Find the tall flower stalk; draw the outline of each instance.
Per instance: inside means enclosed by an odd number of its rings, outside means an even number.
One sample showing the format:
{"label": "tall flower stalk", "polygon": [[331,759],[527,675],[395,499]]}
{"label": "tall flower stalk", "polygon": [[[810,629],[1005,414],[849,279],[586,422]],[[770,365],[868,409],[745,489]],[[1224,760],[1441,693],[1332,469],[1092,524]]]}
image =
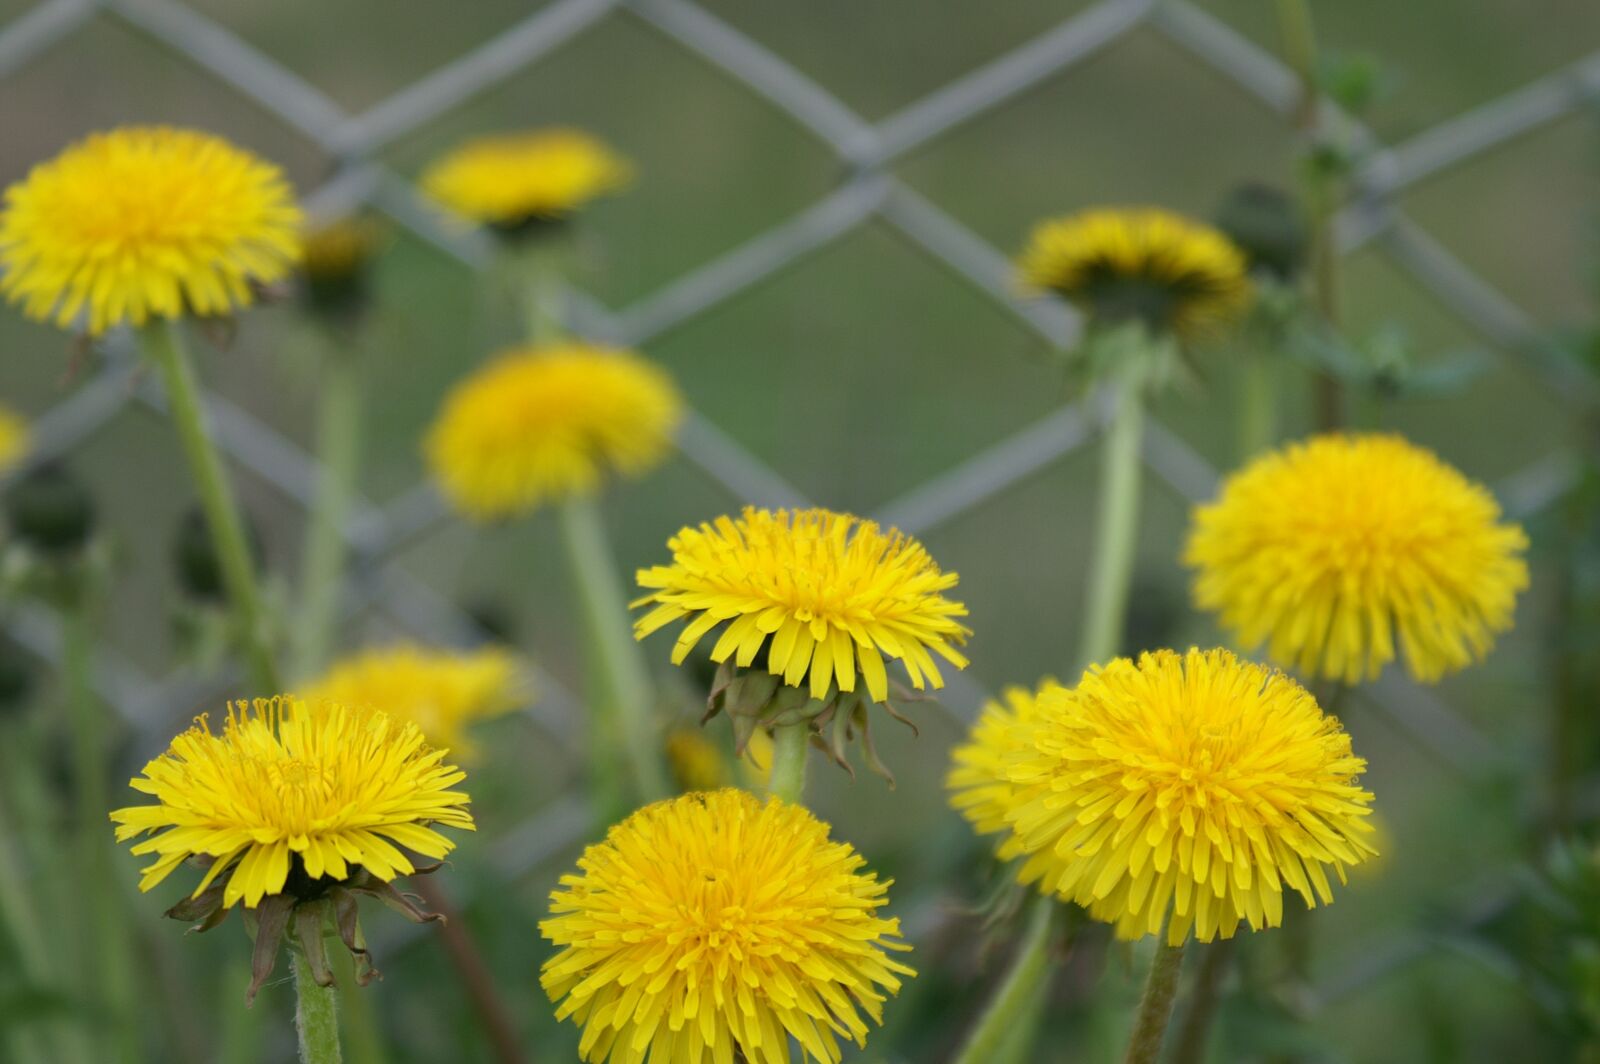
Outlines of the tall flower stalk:
{"label": "tall flower stalk", "polygon": [[[1092,385],[1103,385],[1111,408],[1104,435],[1094,536],[1076,667],[1085,668],[1111,659],[1122,641],[1137,549],[1142,465],[1140,454],[1147,394],[1168,381],[1178,368],[1180,344],[1233,321],[1247,305],[1249,290],[1243,253],[1220,232],[1178,215],[1154,208],[1092,211],[1042,222],[1017,263],[1023,282],[1032,289],[1071,301],[1085,314],[1084,339],[1072,356],[1078,375]],[[989,1047],[1008,1043],[1027,1053],[1040,1012],[1030,996],[1046,992],[1052,921],[1035,911],[1014,951],[1009,974],[970,1034],[959,1061],[976,1064]],[[1033,902],[1035,908],[1055,904],[1046,900]]]}

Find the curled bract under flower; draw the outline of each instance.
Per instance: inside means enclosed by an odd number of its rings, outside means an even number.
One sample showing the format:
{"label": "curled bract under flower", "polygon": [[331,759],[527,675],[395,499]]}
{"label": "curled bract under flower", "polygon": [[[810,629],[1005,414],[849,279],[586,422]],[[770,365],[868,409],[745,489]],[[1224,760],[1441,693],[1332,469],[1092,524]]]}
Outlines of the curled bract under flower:
{"label": "curled bract under flower", "polygon": [[534,220],[563,218],[598,197],[623,187],[631,177],[631,167],[600,140],[579,130],[557,128],[475,138],[446,155],[426,171],[421,180],[423,190],[446,209],[468,220],[503,227],[514,227]]}
{"label": "curled bract under flower", "polygon": [[1209,226],[1169,211],[1155,208],[1101,208],[1043,222],[1036,227],[1017,264],[1023,281],[1031,289],[1056,293],[1084,309],[1098,325],[1138,320],[1154,331],[1189,337],[1239,316],[1248,305],[1250,289],[1245,256],[1227,237]]}
{"label": "curled bract under flower", "polygon": [[890,696],[886,660],[900,661],[914,689],[944,685],[934,654],[960,670],[968,661],[957,649],[970,633],[959,622],[967,608],[943,595],[958,583],[957,573],[941,571],[919,542],[895,530],[883,531],[875,523],[821,509],[773,511],[749,507],[739,516],[683,529],[668,541],[674,561],[637,571],[637,583],[648,592],[631,605],[652,608],[634,623],[638,639],[687,617],[671,656],[677,664],[716,626],[727,623],[711,651],[712,660],[749,668],[765,650],[766,671],[791,687],[807,687],[812,698],[823,699],[834,685],[842,692],[856,692],[858,673],[873,701],[883,702]]}
{"label": "curled bract under flower", "polygon": [[219,138],[205,133],[165,127],[127,127],[87,137],[7,189],[0,217],[0,289],[30,317],[68,327],[80,312],[87,312],[88,333],[95,336],[118,324],[142,325],[153,318],[225,314],[254,302],[254,287],[284,279],[297,257],[301,215],[282,170]]}
{"label": "curled bract under flower", "polygon": [[526,681],[513,656],[501,648],[490,647],[469,651],[448,650],[403,643],[351,655],[335,663],[324,675],[308,683],[301,692],[304,699],[380,708],[397,721],[416,724],[430,746],[447,750],[458,760],[472,757],[476,751],[468,733],[472,724],[508,713],[527,700]]}
{"label": "curled bract under flower", "polygon": [[1297,892],[1308,907],[1332,902],[1329,868],[1344,882],[1346,869],[1374,854],[1368,817],[1372,795],[1356,782],[1365,768],[1337,719],[1324,714],[1309,693],[1285,675],[1218,650],[1162,651],[1090,669],[1075,688],[1045,685],[1028,711],[989,721],[996,734],[980,736],[981,757],[959,756],[951,781],[957,804],[976,812],[980,831],[1004,821],[1001,855],[1021,858],[1021,881],[1085,907],[1128,939],[1166,930],[1169,943],[1231,937],[1242,920],[1255,929],[1280,925],[1285,891]]}
{"label": "curled bract under flower", "polygon": [[684,415],[682,398],[665,370],[635,354],[579,343],[564,343],[509,350],[456,387],[448,396],[424,444],[430,470],[447,499],[464,515],[480,521],[524,513],[542,504],[597,491],[607,475],[638,476],[658,464],[670,450],[673,433]]}
{"label": "curled bract under flower", "polygon": [[397,877],[430,871],[438,865],[419,867],[410,854],[439,859],[455,846],[438,828],[474,829],[466,793],[453,789],[465,775],[444,760],[444,751],[430,749],[415,724],[398,722],[377,710],[285,696],[231,705],[221,734],[214,733],[204,718],[180,735],[129,784],[156,801],[111,811],[118,841],[136,840],[131,852],[157,858],[143,872],[140,890],[152,890],[186,860],[207,869],[192,893],[168,912],[175,918],[198,922],[202,931],[220,924],[233,907],[242,905],[257,924],[253,992],[271,972],[283,934],[296,933],[320,982],[332,982],[321,948],[323,920],[331,921],[362,964],[363,980],[372,974],[357,926],[356,895],[371,895],[416,920],[431,919],[391,885]]}
{"label": "curled bract under flower", "polygon": [[1519,526],[1505,522],[1492,494],[1428,452],[1392,434],[1323,435],[1261,456],[1227,479],[1216,501],[1196,507],[1183,559],[1195,571],[1194,598],[1198,607],[1215,612],[1244,647],[1266,646],[1271,659],[1311,675],[1353,682],[1376,677],[1402,648],[1407,668],[1417,680],[1432,682],[1485,656],[1498,633],[1511,628],[1517,593],[1527,586],[1526,536]]}
{"label": "curled bract under flower", "polygon": [[828,827],[802,807],[736,790],[692,794],[647,806],[617,826],[580,858],[578,874],[563,876],[540,930],[560,951],[543,965],[541,981],[562,1020],[570,1018],[584,1027],[578,1053],[583,1061],[634,1064],[648,1061],[775,1064],[791,1062],[790,1038],[799,1044],[806,1059],[839,1064],[841,1038],[865,1045],[868,1018],[881,1024],[883,1003],[913,971],[890,956],[910,948],[899,942],[899,920],[880,917],[889,884],[862,870],[865,861],[847,844],[830,840]]}

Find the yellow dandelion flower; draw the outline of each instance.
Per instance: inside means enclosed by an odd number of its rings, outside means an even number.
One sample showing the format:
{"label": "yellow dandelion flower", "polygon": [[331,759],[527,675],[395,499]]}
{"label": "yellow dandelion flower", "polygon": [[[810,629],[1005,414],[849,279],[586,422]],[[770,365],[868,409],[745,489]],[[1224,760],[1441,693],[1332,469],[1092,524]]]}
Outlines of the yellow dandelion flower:
{"label": "yellow dandelion flower", "polygon": [[1040,695],[1033,718],[1016,726],[1015,748],[1006,753],[1011,791],[1000,795],[1011,831],[1010,850],[1024,857],[1020,880],[1086,907],[1126,939],[1157,933],[1166,921],[1169,943],[1178,945],[1193,931],[1200,941],[1231,937],[1242,918],[1255,930],[1281,924],[1284,887],[1297,891],[1308,907],[1333,901],[1326,865],[1344,882],[1346,869],[1374,853],[1366,820],[1372,796],[1355,782],[1365,767],[1336,718],[1325,715],[1308,692],[1282,673],[1238,659],[1225,649],[1184,654],[1164,650],[1089,670],[1075,689],[1053,688]]}
{"label": "yellow dandelion flower", "polygon": [[372,219],[363,217],[346,217],[308,229],[302,237],[301,271],[314,289],[342,288],[363,272],[383,246],[387,230]]}
{"label": "yellow dandelion flower", "polygon": [[904,951],[897,919],[878,917],[889,884],[861,871],[865,861],[847,844],[830,840],[828,827],[803,807],[733,789],[688,795],[647,806],[611,830],[604,842],[589,847],[578,862],[580,874],[563,876],[540,932],[561,950],[543,965],[542,982],[562,1021],[571,1017],[584,1028],[578,1054],[586,1063],[639,1064],[644,1061],[789,1064],[791,1036],[808,1059],[839,1064],[841,1036],[864,1045],[868,1029],[862,1013],[881,1025],[883,1002],[914,972],[885,951]]}
{"label": "yellow dandelion flower", "polygon": [[400,721],[417,725],[429,746],[446,749],[460,760],[469,760],[477,753],[467,734],[471,724],[508,713],[527,701],[526,682],[513,656],[499,647],[462,652],[406,644],[358,653],[334,664],[324,675],[308,683],[299,693],[310,702],[325,701],[377,709]]}
{"label": "yellow dandelion flower", "polygon": [[0,217],[0,289],[30,317],[66,327],[86,308],[91,336],[120,324],[144,325],[151,318],[225,314],[253,303],[253,286],[284,279],[296,258],[301,216],[282,170],[210,134],[164,127],[129,127],[91,136],[44,163],[7,189]]}
{"label": "yellow dandelion flower", "polygon": [[1209,226],[1169,211],[1154,208],[1095,209],[1038,224],[1017,264],[1024,283],[1032,289],[1054,292],[1073,302],[1098,321],[1109,324],[1130,320],[1142,321],[1153,329],[1189,337],[1237,317],[1247,306],[1250,292],[1246,257],[1227,237]]}
{"label": "yellow dandelion flower", "polygon": [[359,872],[384,882],[417,870],[403,849],[431,858],[442,858],[455,847],[434,825],[473,830],[467,794],[451,789],[465,774],[443,760],[445,751],[430,749],[415,724],[397,722],[381,712],[285,697],[232,705],[222,734],[214,734],[203,717],[131,781],[131,787],[155,798],[155,803],[117,809],[110,814],[119,842],[150,834],[131,848],[135,855],[154,854],[157,860],[143,870],[140,890],[150,891],[189,857],[211,857],[211,866],[191,897],[197,898],[224,876],[223,909],[241,902],[250,909],[285,890],[292,873],[309,883],[349,881]]}
{"label": "yellow dandelion flower", "polygon": [[443,492],[460,512],[477,520],[492,520],[528,511],[545,502],[596,491],[607,472],[638,476],[663,460],[683,413],[682,399],[665,370],[634,354],[574,342],[510,350],[459,385],[448,397],[425,443],[426,458]]}
{"label": "yellow dandelion flower", "polygon": [[714,790],[726,786],[729,781],[728,765],[722,751],[700,728],[682,727],[671,730],[665,740],[664,751],[669,769],[679,790],[685,792]]}
{"label": "yellow dandelion flower", "polygon": [[970,633],[955,619],[967,615],[966,607],[942,595],[958,583],[958,574],[942,572],[919,543],[895,530],[881,531],[875,523],[821,509],[772,511],[750,507],[741,516],[683,529],[669,541],[673,564],[638,570],[637,583],[649,592],[631,605],[656,607],[635,621],[635,636],[641,639],[669,623],[690,616],[673,649],[672,660],[678,664],[718,623],[729,622],[710,654],[718,664],[734,658],[739,668],[750,667],[765,646],[768,672],[793,688],[809,683],[811,697],[823,699],[836,682],[839,692],[855,692],[858,668],[872,700],[883,703],[890,696],[884,658],[900,660],[914,688],[944,686],[930,650],[961,670],[968,660],[955,649]]}
{"label": "yellow dandelion flower", "polygon": [[512,228],[531,220],[567,217],[594,199],[623,187],[632,176],[629,164],[598,139],[582,131],[558,128],[477,138],[459,147],[428,168],[421,180],[422,189],[446,209],[473,222]]}
{"label": "yellow dandelion flower", "polygon": [[1222,623],[1246,649],[1266,644],[1271,658],[1306,674],[1351,682],[1376,677],[1402,646],[1410,674],[1428,683],[1484,657],[1496,634],[1511,627],[1517,593],[1527,586],[1526,537],[1518,526],[1502,523],[1500,509],[1490,493],[1426,451],[1394,435],[1323,435],[1261,456],[1227,479],[1216,501],[1196,508],[1183,559],[1195,571],[1194,596],[1198,607],[1218,612]]}
{"label": "yellow dandelion flower", "polygon": [[[952,750],[952,764],[945,781],[952,807],[961,813],[981,835],[1008,831],[1007,813],[1013,788],[1009,778],[1010,756],[1017,748],[1022,726],[1035,719],[1040,699],[1060,697],[1061,685],[1053,679],[1045,679],[1035,691],[1015,687],[1004,690],[1002,699],[986,701],[973,725],[967,741]],[[1013,856],[1007,842],[1001,842],[1002,859]]]}
{"label": "yellow dandelion flower", "polygon": [[30,431],[27,421],[11,410],[0,406],[0,475],[4,475],[14,469],[27,453],[30,442]]}

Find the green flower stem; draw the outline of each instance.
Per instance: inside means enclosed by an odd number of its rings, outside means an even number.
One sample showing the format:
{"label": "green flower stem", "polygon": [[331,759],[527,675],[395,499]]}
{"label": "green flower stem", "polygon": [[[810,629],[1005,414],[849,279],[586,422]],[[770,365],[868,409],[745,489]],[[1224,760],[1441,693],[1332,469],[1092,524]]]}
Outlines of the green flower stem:
{"label": "green flower stem", "polygon": [[1049,971],[1049,947],[1059,904],[1052,898],[1037,895],[1031,901],[1032,911],[1004,981],[974,1028],[953,1064],[997,1064],[1002,1048],[1025,1060],[1033,1039],[1033,1031],[1025,1029],[1030,1023],[1036,1028],[1041,1010],[1036,1007],[1038,997],[1043,994]]}
{"label": "green flower stem", "polygon": [[347,552],[344,532],[350,511],[359,464],[362,412],[360,363],[351,351],[338,350],[328,343],[320,384],[317,442],[320,471],[307,529],[300,588],[301,606],[294,630],[291,676],[299,682],[321,671],[325,666],[339,618],[339,597]]}
{"label": "green flower stem", "polygon": [[[50,956],[40,931],[43,926],[27,883],[27,861],[16,861],[14,852],[5,860],[0,860],[0,928],[9,940],[22,986],[39,988],[51,986]],[[45,1048],[45,1032],[34,1026],[15,1022],[7,1041],[11,1052],[20,1064],[42,1064],[52,1058]],[[18,825],[12,822],[8,806],[8,795],[0,790],[0,838],[16,841],[21,839]]]}
{"label": "green flower stem", "polygon": [[1164,936],[1158,945],[1136,1016],[1127,1052],[1124,1058],[1125,1064],[1156,1064],[1173,1009],[1184,952],[1184,945],[1172,946],[1166,943]]}
{"label": "green flower stem", "polygon": [[[594,687],[589,704],[595,719],[594,757],[612,759],[620,751],[630,772],[632,797],[643,802],[655,801],[671,794],[652,713],[650,681],[627,616],[625,596],[594,497],[579,494],[559,507],[559,522],[578,608],[587,641]],[[602,783],[611,773],[601,774]]]}
{"label": "green flower stem", "polygon": [[91,680],[93,634],[86,594],[81,592],[62,606],[62,667],[72,739],[79,880],[88,916],[84,923],[84,971],[94,974],[93,997],[109,1019],[105,1029],[108,1059],[137,1060],[141,1055],[133,1008],[133,982],[126,925],[111,862],[112,832],[107,819],[110,808],[108,793],[109,758],[108,727],[93,692]]}
{"label": "green flower stem", "polygon": [[533,240],[529,246],[508,251],[517,296],[521,305],[525,334],[529,342],[536,344],[550,343],[561,339],[565,332],[562,311],[562,250],[551,241]]}
{"label": "green flower stem", "polygon": [[[1309,0],[1276,0],[1280,31],[1287,60],[1300,82],[1300,98],[1297,106],[1296,123],[1303,139],[1310,143],[1317,135],[1321,94],[1318,79],[1318,51],[1314,23]],[[1332,223],[1339,198],[1327,175],[1310,169],[1306,182],[1308,207],[1312,222],[1311,270],[1313,291],[1319,312],[1331,326],[1339,321],[1339,255]],[[1314,401],[1318,428],[1324,431],[1337,429],[1343,420],[1343,395],[1340,380],[1324,371],[1315,375]]]}
{"label": "green flower stem", "polygon": [[187,456],[219,561],[225,585],[243,638],[256,696],[269,696],[282,693],[262,601],[257,590],[253,565],[233,493],[218,453],[208,433],[194,371],[175,325],[159,318],[138,332],[143,352],[159,369],[165,386],[170,415]]}
{"label": "green flower stem", "polygon": [[1115,384],[1114,409],[1103,446],[1097,522],[1085,614],[1086,618],[1078,664],[1082,667],[1102,663],[1116,654],[1122,641],[1137,544],[1141,465],[1140,450],[1144,417],[1144,372],[1131,363]]}
{"label": "green flower stem", "polygon": [[1257,348],[1253,347],[1243,354],[1238,376],[1239,400],[1237,445],[1239,462],[1246,462],[1272,447],[1277,438],[1277,374],[1272,352]]}
{"label": "green flower stem", "polygon": [[298,947],[290,949],[297,999],[295,1018],[301,1064],[340,1064],[342,1058],[339,1039],[335,987],[318,986]]}
{"label": "green flower stem", "polygon": [[796,804],[803,804],[808,750],[810,741],[808,724],[802,722],[774,728],[772,760],[767,789],[769,795]]}

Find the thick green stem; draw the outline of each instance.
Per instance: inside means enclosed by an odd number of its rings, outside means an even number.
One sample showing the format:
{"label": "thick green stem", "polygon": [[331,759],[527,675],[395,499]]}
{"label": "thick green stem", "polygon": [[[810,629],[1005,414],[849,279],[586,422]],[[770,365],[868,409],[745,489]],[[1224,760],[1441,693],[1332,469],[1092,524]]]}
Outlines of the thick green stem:
{"label": "thick green stem", "polygon": [[803,804],[808,750],[810,743],[809,726],[803,722],[774,729],[772,760],[768,783],[768,794],[792,803]]}
{"label": "thick green stem", "polygon": [[321,469],[309,518],[300,587],[301,608],[296,620],[291,677],[300,682],[325,667],[339,619],[339,596],[346,556],[345,529],[353,497],[359,461],[362,412],[360,366],[350,351],[329,350],[323,364],[319,401],[317,447]]}
{"label": "thick green stem", "polygon": [[671,792],[652,715],[650,680],[632,632],[624,594],[595,500],[589,496],[575,496],[559,508],[560,526],[592,666],[590,672],[595,688],[591,693],[590,708],[595,717],[594,757],[614,761],[620,753],[632,775],[630,790],[634,798],[648,803],[668,796]]}
{"label": "thick green stem", "polygon": [[341,1055],[338,1028],[335,987],[320,987],[296,947],[290,951],[297,997],[295,1019],[301,1064],[341,1064]]}
{"label": "thick green stem", "polygon": [[1132,367],[1116,382],[1115,406],[1104,442],[1096,530],[1079,663],[1081,667],[1104,663],[1120,650],[1137,546],[1138,514],[1141,472],[1140,449],[1143,425],[1143,375]]}
{"label": "thick green stem", "polygon": [[138,1059],[140,1050],[133,1010],[133,991],[127,935],[111,861],[112,832],[108,823],[108,726],[92,690],[92,632],[88,606],[81,593],[62,607],[62,675],[65,685],[72,736],[79,882],[89,917],[84,921],[84,971],[92,974],[94,1000],[103,1014],[111,1059]]}
{"label": "thick green stem", "polygon": [[1277,437],[1277,375],[1273,352],[1258,349],[1244,352],[1238,372],[1239,402],[1237,445],[1239,462],[1246,462],[1273,446]]}
{"label": "thick green stem", "polygon": [[1184,945],[1172,946],[1167,944],[1164,937],[1158,945],[1136,1016],[1124,1064],[1156,1064],[1173,1009],[1184,952]]}
{"label": "thick green stem", "polygon": [[521,306],[525,334],[529,342],[536,344],[550,343],[559,340],[564,333],[561,299],[561,248],[548,241],[533,241],[530,246],[519,248],[512,252],[510,261],[516,287],[516,294]]}
{"label": "thick green stem", "polygon": [[194,371],[174,324],[158,319],[139,331],[143,352],[161,371],[171,417],[188,459],[247,655],[256,696],[271,696],[281,693],[265,612],[257,589],[252,559],[237,506],[220,458],[208,432]]}
{"label": "thick green stem", "polygon": [[1004,981],[974,1028],[953,1064],[994,1064],[1003,1048],[1026,1057],[1026,1052],[1031,1046],[1035,1032],[1023,1029],[1028,1023],[1037,1024],[1041,1011],[1034,1006],[1049,972],[1049,950],[1058,904],[1053,898],[1039,896],[1032,899],[1029,921],[1017,946]]}

